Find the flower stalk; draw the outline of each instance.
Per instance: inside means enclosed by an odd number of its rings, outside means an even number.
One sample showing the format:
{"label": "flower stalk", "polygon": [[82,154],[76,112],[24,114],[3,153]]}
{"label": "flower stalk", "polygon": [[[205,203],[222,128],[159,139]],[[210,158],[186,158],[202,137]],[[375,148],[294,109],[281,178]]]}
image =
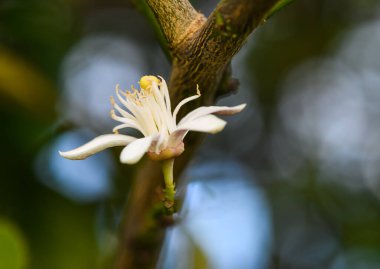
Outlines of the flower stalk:
{"label": "flower stalk", "polygon": [[164,177],[165,187],[163,191],[164,193],[164,198],[163,203],[166,213],[167,214],[171,215],[176,212],[175,211],[175,193],[176,193],[175,189],[175,185],[173,175],[174,158],[170,158],[172,159],[164,160],[162,163],[162,169]]}

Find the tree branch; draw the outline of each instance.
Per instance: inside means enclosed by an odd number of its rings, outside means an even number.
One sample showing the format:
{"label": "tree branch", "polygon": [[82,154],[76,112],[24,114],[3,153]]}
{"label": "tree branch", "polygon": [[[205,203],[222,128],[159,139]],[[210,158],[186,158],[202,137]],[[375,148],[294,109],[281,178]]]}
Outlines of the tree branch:
{"label": "tree branch", "polygon": [[194,106],[213,103],[219,83],[222,77],[223,71],[228,65],[232,58],[240,49],[250,34],[256,27],[262,23],[265,16],[270,9],[275,5],[278,0],[223,0],[212,13],[205,24],[194,34],[192,39],[175,48],[174,55],[173,68],[170,81],[170,87],[171,93],[177,102],[186,96],[193,94],[196,84],[198,84],[203,95]]}
{"label": "tree branch", "polygon": [[149,5],[156,17],[167,40],[169,47],[171,51],[188,35],[192,28],[196,28],[197,23],[202,24],[205,20],[204,16],[196,11],[190,3],[186,0],[147,0],[148,5]]}
{"label": "tree branch", "polygon": [[[230,62],[233,57],[240,49],[252,31],[264,21],[265,16],[279,0],[222,0],[206,21],[200,13],[196,12],[189,2],[185,0],[146,0],[153,11],[169,44],[169,48],[173,59],[173,66],[169,84],[169,88],[173,104],[177,103],[184,98],[194,94],[198,83],[203,97],[186,105],[181,112],[185,113],[197,106],[212,104],[219,93],[226,94],[226,89],[236,90],[237,82],[230,79]],[[152,210],[159,200],[157,192],[163,181],[159,166],[146,161],[139,170],[126,213],[117,260],[116,269],[153,268],[163,240],[165,228],[170,221],[162,223],[162,218],[152,218]],[[191,157],[202,136],[196,135],[189,135],[186,140],[186,152],[177,159],[175,165],[176,172],[175,180],[179,176]],[[148,263],[143,263],[144,259]]]}
{"label": "tree branch", "polygon": [[134,180],[132,191],[130,193],[129,202],[126,209],[124,219],[121,226],[120,243],[116,260],[115,269],[129,268],[136,269],[154,268],[162,241],[164,236],[164,227],[158,224],[153,211],[154,205],[157,205],[160,201],[157,191],[161,185],[162,180],[160,168],[157,162],[145,160],[139,173]]}

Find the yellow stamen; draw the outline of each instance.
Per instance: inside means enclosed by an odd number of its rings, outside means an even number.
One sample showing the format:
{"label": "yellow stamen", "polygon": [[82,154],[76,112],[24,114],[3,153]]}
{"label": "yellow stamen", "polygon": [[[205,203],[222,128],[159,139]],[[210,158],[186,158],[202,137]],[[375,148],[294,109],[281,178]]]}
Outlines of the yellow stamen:
{"label": "yellow stamen", "polygon": [[157,83],[157,85],[159,85],[161,81],[155,76],[144,76],[140,79],[139,83],[141,88],[145,90],[148,90],[151,86],[153,83],[153,81]]}

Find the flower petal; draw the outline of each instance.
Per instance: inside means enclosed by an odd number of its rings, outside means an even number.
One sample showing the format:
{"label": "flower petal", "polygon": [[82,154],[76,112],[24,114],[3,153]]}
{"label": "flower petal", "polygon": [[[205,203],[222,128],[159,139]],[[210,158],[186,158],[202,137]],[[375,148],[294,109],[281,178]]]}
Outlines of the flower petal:
{"label": "flower petal", "polygon": [[182,106],[187,103],[200,97],[201,95],[199,90],[199,86],[197,84],[197,94],[186,98],[181,101],[176,107],[173,112],[173,117],[175,124],[176,122],[176,118],[179,111]]}
{"label": "flower petal", "polygon": [[227,115],[231,115],[235,114],[239,112],[245,108],[246,104],[242,104],[237,106],[232,107],[222,106],[216,106],[200,107],[194,110],[189,113],[183,118],[180,120],[179,125],[186,122],[186,121],[190,121],[202,116],[209,115],[207,114]]}
{"label": "flower petal", "polygon": [[181,143],[188,132],[188,130],[176,130],[170,135],[168,143],[168,147],[174,148],[178,146]]}
{"label": "flower petal", "polygon": [[63,152],[59,151],[60,155],[65,158],[75,160],[81,160],[86,158],[98,152],[110,147],[119,146],[124,146],[137,139],[134,137],[125,135],[117,134],[108,134],[106,135],[102,135],[95,138],[89,142],[75,149],[69,151]]}
{"label": "flower petal", "polygon": [[176,131],[183,130],[195,131],[200,132],[210,133],[214,134],[220,132],[225,127],[226,123],[227,122],[213,115],[206,115],[196,119],[184,122],[178,126]]}
{"label": "flower petal", "polygon": [[156,154],[160,154],[159,153],[162,148],[165,148],[168,138],[168,136],[165,129],[161,129],[160,133],[155,140],[156,142],[155,149],[154,147],[154,151]]}
{"label": "flower petal", "polygon": [[120,156],[120,160],[122,163],[133,164],[137,163],[148,150],[153,140],[153,136],[150,136],[138,139],[131,143],[123,149]]}

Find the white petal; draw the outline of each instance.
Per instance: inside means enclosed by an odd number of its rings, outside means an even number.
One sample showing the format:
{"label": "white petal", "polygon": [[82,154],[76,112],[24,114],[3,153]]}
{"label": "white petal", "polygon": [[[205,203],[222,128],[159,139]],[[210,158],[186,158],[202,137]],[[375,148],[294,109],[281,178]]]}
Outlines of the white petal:
{"label": "white petal", "polygon": [[187,121],[190,121],[199,117],[204,116],[209,114],[226,115],[232,115],[237,113],[241,111],[245,108],[246,104],[242,104],[237,106],[232,107],[222,106],[216,106],[200,107],[194,110],[189,113],[183,118],[180,120],[179,124],[183,123]]}
{"label": "white petal", "polygon": [[89,142],[75,149],[69,151],[63,152],[59,151],[60,155],[68,159],[77,160],[84,159],[98,152],[110,147],[119,146],[124,146],[137,139],[134,137],[118,134],[108,134],[106,135],[102,135],[95,138]]}
{"label": "white petal", "polygon": [[162,148],[165,148],[168,138],[167,130],[161,129],[160,133],[155,140],[156,142],[155,148],[154,150],[156,154],[160,154],[159,153]]}
{"label": "white petal", "polygon": [[133,164],[137,163],[148,150],[152,142],[153,138],[152,136],[148,136],[140,139],[138,139],[131,143],[123,149],[120,156],[120,160],[122,163]]}
{"label": "white petal", "polygon": [[201,132],[210,133],[214,134],[220,132],[225,127],[226,123],[227,122],[213,115],[206,115],[193,120],[187,121],[183,123],[178,126],[177,131],[180,130],[185,130]]}
{"label": "white petal", "polygon": [[178,146],[181,143],[188,132],[188,130],[176,130],[170,135],[168,143],[168,147],[170,147],[174,148]]}
{"label": "white petal", "polygon": [[176,122],[176,117],[181,107],[185,104],[200,97],[201,95],[201,94],[199,90],[199,85],[197,85],[196,92],[197,94],[184,99],[177,105],[173,112],[173,117],[175,124]]}

